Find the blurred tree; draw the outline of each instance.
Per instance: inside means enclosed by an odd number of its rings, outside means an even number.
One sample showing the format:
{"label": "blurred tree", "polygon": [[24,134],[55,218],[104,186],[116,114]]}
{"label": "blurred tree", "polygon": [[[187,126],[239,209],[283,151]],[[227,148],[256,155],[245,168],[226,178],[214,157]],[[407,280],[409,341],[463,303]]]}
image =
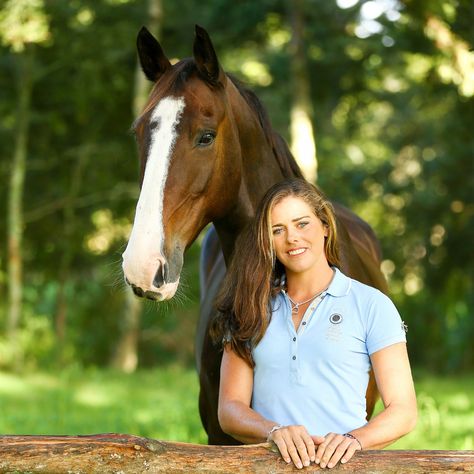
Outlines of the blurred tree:
{"label": "blurred tree", "polygon": [[33,66],[34,45],[45,43],[49,37],[48,21],[44,11],[44,6],[42,0],[24,0],[16,1],[8,0],[0,11],[0,36],[3,44],[10,48],[16,60],[17,72],[18,97],[15,130],[15,142],[10,177],[10,183],[8,199],[8,225],[7,229],[8,255],[8,273],[9,303],[7,321],[7,336],[12,342],[16,341],[18,327],[22,310],[22,292],[23,288],[22,273],[23,210],[22,206],[26,163],[28,152],[29,131],[31,112],[31,97],[35,72]]}
{"label": "blurred tree", "polygon": [[291,144],[291,149],[306,179],[315,184],[317,176],[317,162],[316,145],[314,135],[314,117],[311,94],[306,46],[305,42],[306,38],[306,14],[303,0],[289,0],[287,4],[289,23],[291,27],[290,60],[291,67],[292,101],[290,116]]}

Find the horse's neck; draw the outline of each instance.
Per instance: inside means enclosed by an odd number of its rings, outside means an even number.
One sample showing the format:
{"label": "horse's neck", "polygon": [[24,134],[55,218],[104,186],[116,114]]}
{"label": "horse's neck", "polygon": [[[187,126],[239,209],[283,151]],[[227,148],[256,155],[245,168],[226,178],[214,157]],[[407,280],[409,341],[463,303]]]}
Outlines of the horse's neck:
{"label": "horse's neck", "polygon": [[[228,214],[214,223],[222,246],[225,259],[228,262],[233,251],[236,238],[253,217],[260,201],[268,188],[285,177],[279,165],[271,145],[268,141],[258,119],[245,100],[233,85],[234,90],[230,100],[234,100],[233,109],[239,111],[239,117],[235,119],[239,131],[241,150],[242,176],[235,204]],[[246,138],[252,136],[251,140]]]}

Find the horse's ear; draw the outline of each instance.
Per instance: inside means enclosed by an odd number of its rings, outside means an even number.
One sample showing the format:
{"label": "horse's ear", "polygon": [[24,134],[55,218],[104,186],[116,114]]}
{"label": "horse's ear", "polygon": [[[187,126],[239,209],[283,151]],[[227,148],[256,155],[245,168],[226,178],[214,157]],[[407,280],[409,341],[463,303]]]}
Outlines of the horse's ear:
{"label": "horse's ear", "polygon": [[148,30],[144,25],[140,30],[137,37],[137,49],[141,66],[146,77],[151,81],[156,82],[167,69],[171,67],[171,64],[163,51],[162,47],[152,34]]}
{"label": "horse's ear", "polygon": [[199,71],[205,80],[214,85],[219,83],[223,83],[225,79],[225,75],[224,72],[220,66],[213,46],[210,38],[206,30],[198,25],[195,25],[195,36],[193,50],[194,58]]}

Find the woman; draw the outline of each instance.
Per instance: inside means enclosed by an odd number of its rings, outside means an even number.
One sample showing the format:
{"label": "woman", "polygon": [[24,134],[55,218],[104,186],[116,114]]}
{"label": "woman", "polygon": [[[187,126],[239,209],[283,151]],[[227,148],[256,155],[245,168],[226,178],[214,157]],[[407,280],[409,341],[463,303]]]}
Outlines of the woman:
{"label": "woman", "polygon": [[[244,443],[274,442],[287,463],[293,462],[298,469],[315,462],[324,468],[347,462],[357,450],[382,448],[409,432],[416,423],[416,400],[407,353],[404,324],[390,299],[379,291],[345,276],[340,270],[335,218],[330,204],[315,187],[300,179],[291,179],[273,186],[263,198],[252,226],[239,239],[218,306],[220,313],[214,324],[214,336],[224,341],[224,351],[222,360],[218,415],[222,430]],[[371,367],[374,372],[385,409],[367,423],[365,396]]]}

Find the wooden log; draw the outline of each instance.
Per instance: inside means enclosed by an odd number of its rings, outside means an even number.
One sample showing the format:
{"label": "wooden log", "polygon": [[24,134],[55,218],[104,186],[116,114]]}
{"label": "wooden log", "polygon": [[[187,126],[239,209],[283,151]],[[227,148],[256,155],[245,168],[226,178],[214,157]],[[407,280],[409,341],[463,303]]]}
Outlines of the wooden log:
{"label": "wooden log", "polygon": [[[0,473],[98,473],[102,474],[115,473],[164,473],[168,474],[183,473],[230,473],[234,474],[247,473],[275,474],[301,471],[291,465],[287,465],[268,443],[243,446],[212,446],[162,441],[127,435],[115,434],[102,434],[87,436],[0,436]],[[352,472],[377,474],[442,472],[447,473],[474,472],[474,451],[386,451],[359,451],[348,464],[335,466],[330,472]],[[316,465],[312,465],[300,472],[311,473],[322,470]]]}

